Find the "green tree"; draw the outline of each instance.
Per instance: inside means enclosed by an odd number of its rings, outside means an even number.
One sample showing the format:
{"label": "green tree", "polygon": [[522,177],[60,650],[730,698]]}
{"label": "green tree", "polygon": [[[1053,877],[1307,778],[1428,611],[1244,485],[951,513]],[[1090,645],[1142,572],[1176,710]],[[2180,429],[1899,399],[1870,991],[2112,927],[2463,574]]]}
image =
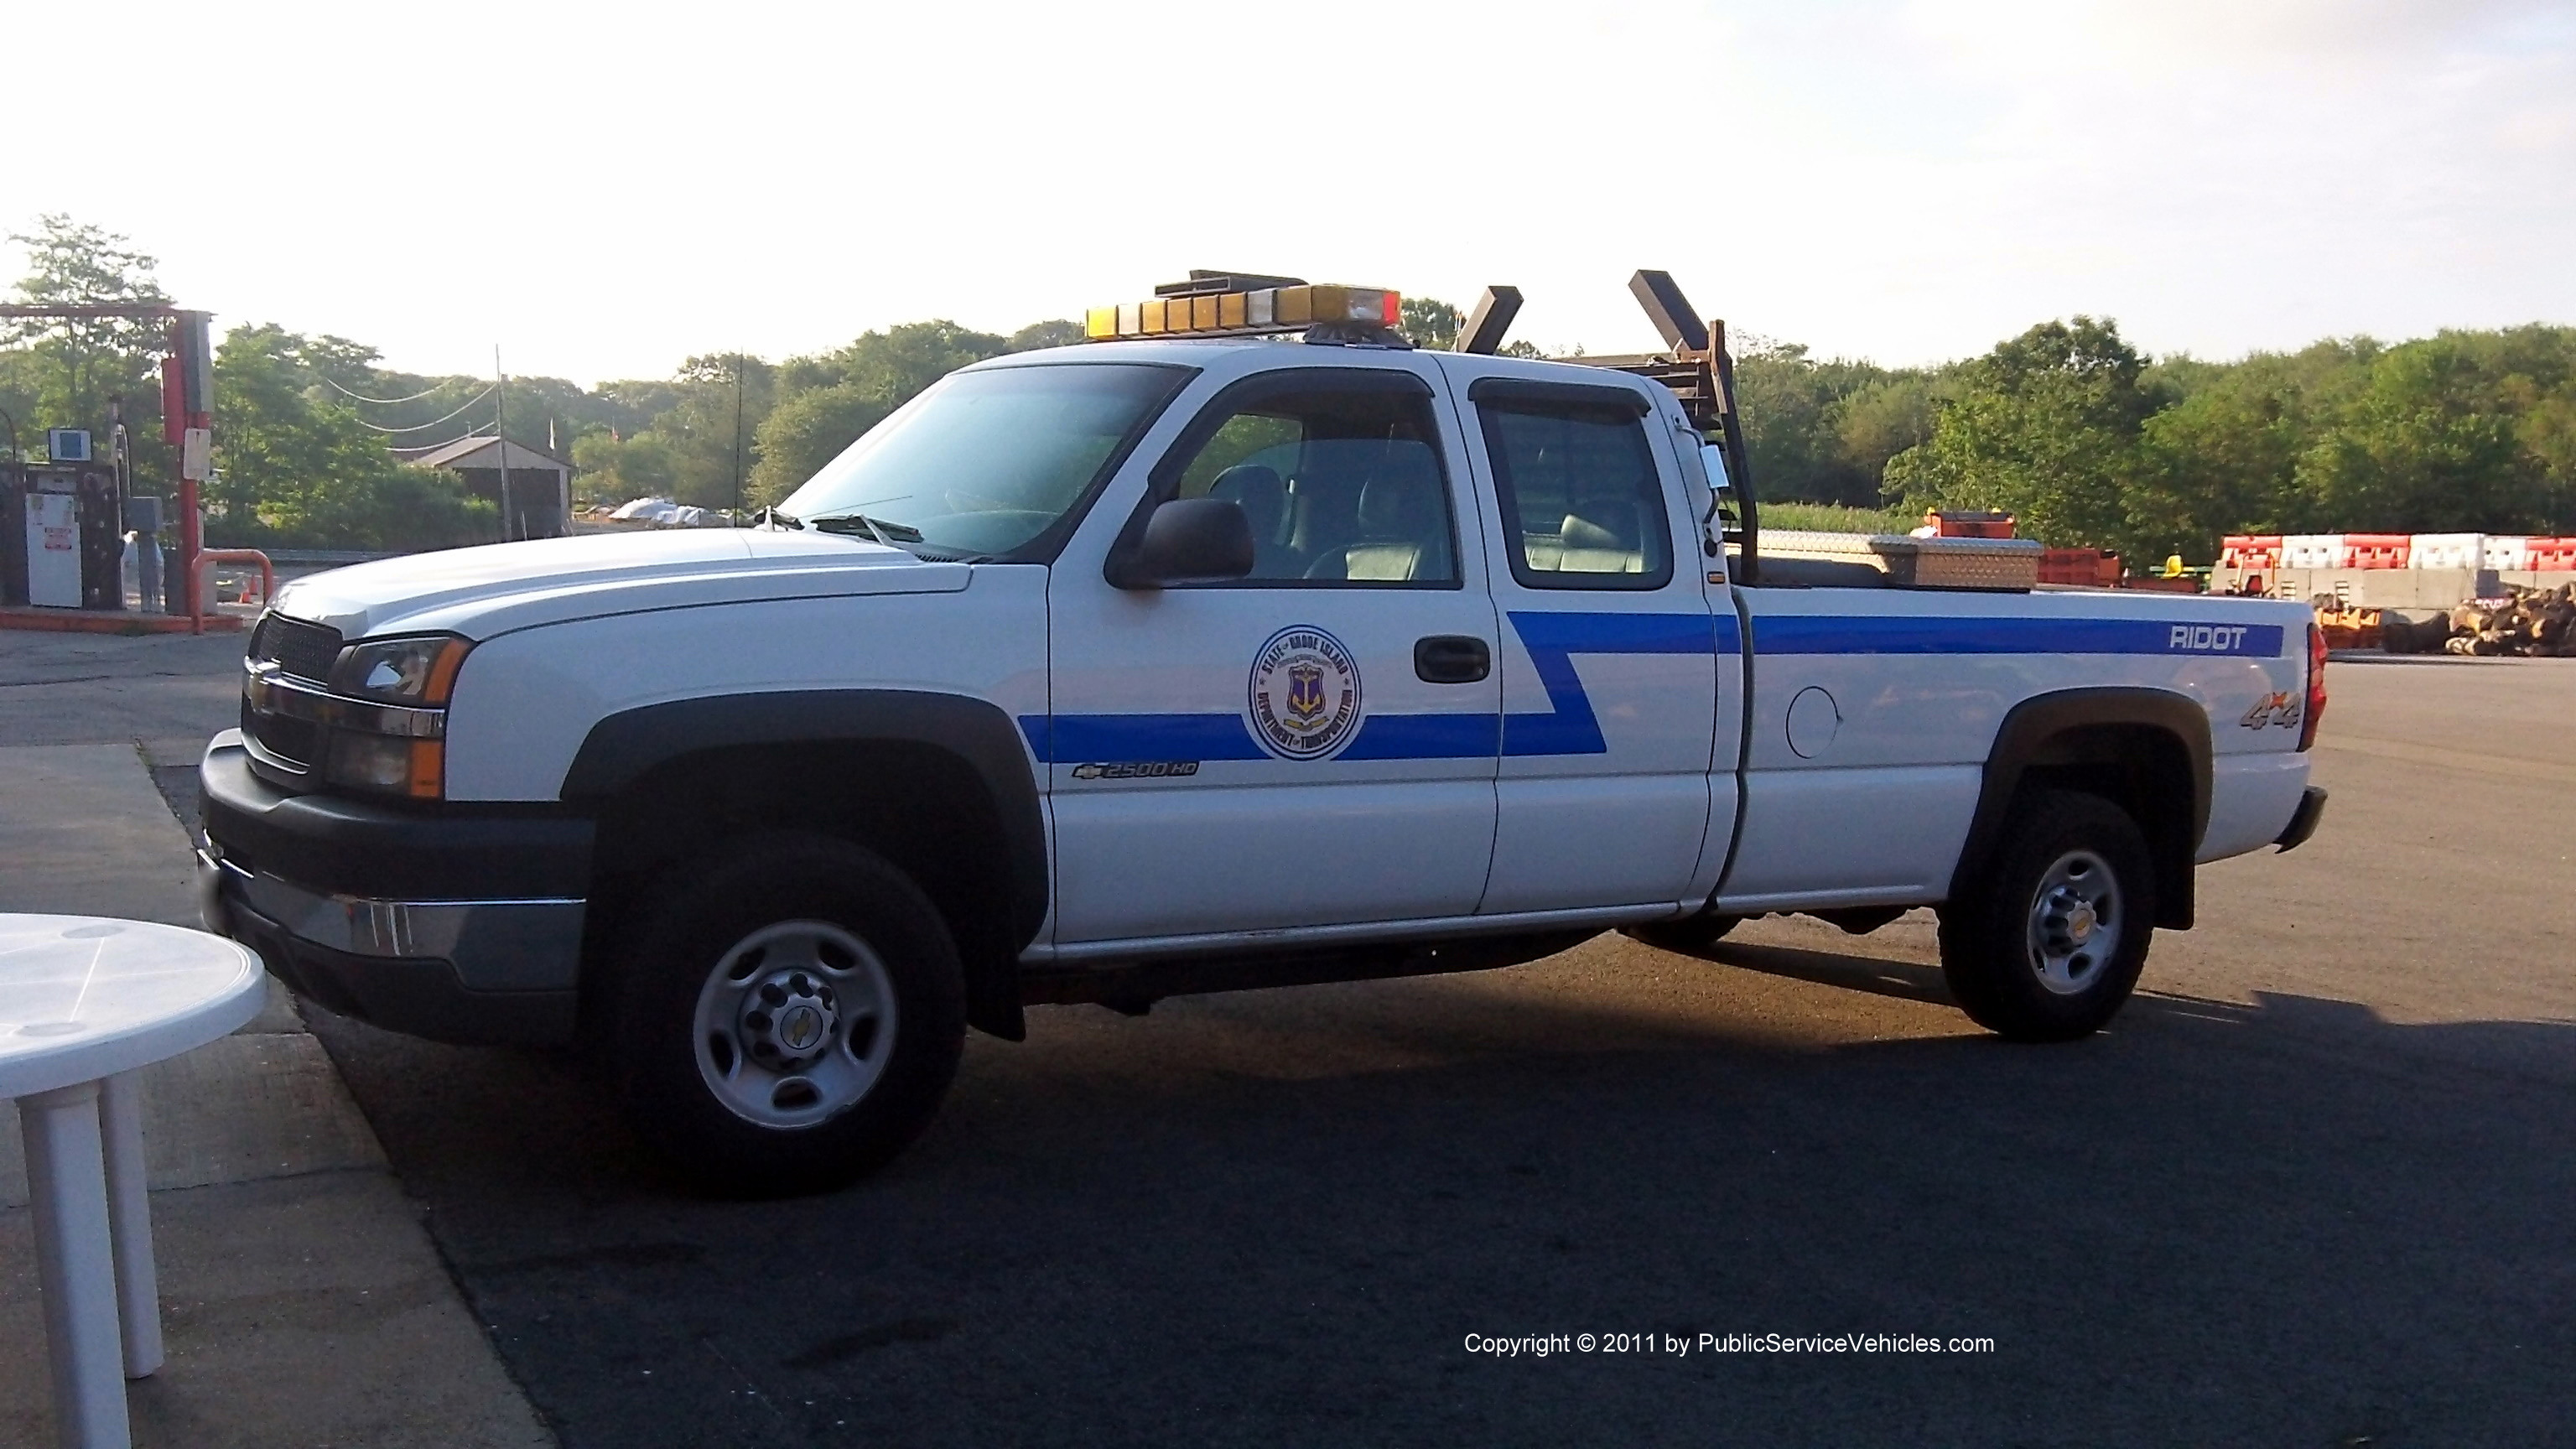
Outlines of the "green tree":
{"label": "green tree", "polygon": [[763,423],[762,460],[753,480],[752,497],[755,507],[777,503],[891,412],[894,406],[878,393],[857,384],[840,383],[799,392],[780,405]]}
{"label": "green tree", "polygon": [[1813,359],[1804,345],[1749,338],[1736,368],[1737,401],[1744,419],[1754,484],[1760,496],[1773,499],[1820,502],[1867,508],[1880,504],[1888,459],[1929,437],[1933,395],[1931,378],[1924,373],[1890,371],[1865,362]]}
{"label": "green tree", "polygon": [[2536,398],[2517,424],[2522,444],[2540,461],[2547,475],[2550,498],[2551,529],[2552,533],[2576,533],[2576,388]]}
{"label": "green tree", "polygon": [[1840,398],[1832,417],[1836,458],[1856,486],[1855,494],[1865,487],[1867,496],[1846,499],[1851,506],[1877,506],[1884,496],[1887,464],[1897,455],[1930,439],[1937,405],[1939,382],[1932,375],[1917,371],[1895,372],[1860,387]]}
{"label": "green tree", "polygon": [[2295,464],[2296,487],[2317,516],[2365,521],[2346,526],[2395,531],[2525,531],[2548,527],[2555,511],[2546,461],[2529,449],[2475,346],[2454,334],[2393,348],[2371,365],[2367,386]]}
{"label": "green tree", "polygon": [[750,490],[754,505],[775,504],[887,415],[954,369],[1013,350],[1010,339],[962,328],[949,320],[904,324],[863,335],[844,348],[818,358],[792,359],[780,370],[808,386],[785,397],[763,423],[759,440],[759,459]]}
{"label": "green tree", "polygon": [[2543,473],[2549,529],[2554,533],[2576,533],[2576,327],[2534,324],[2491,332],[2446,332],[2435,340],[2451,340],[2473,357],[2487,376],[2487,404],[2513,417],[2518,440]]}
{"label": "green tree", "polygon": [[[15,427],[17,445],[30,457],[41,451],[44,439],[41,430],[48,416],[45,401],[47,375],[59,376],[61,370],[30,349],[0,350],[0,410]],[[5,432],[0,432],[0,457],[5,457],[10,440]]]}
{"label": "green tree", "polygon": [[1399,331],[1418,348],[1449,351],[1454,348],[1464,319],[1461,310],[1453,304],[1433,298],[1404,296],[1401,303]]}
{"label": "green tree", "polygon": [[2171,510],[2141,494],[2148,480],[2140,449],[2140,428],[2160,399],[2141,383],[2146,361],[2119,336],[2114,322],[2080,316],[2034,327],[1962,368],[1958,393],[1937,409],[1930,438],[1890,462],[1887,479],[1909,507],[2000,508],[2018,515],[2024,533],[2057,544],[2116,548],[2132,558],[2159,557],[2178,542],[2160,519]]}
{"label": "green tree", "polygon": [[[168,320],[151,318],[17,318],[0,325],[0,340],[21,349],[0,372],[0,401],[26,435],[47,426],[105,428],[110,395],[121,395],[139,481],[161,477],[169,463],[160,440],[157,359],[167,346]],[[169,305],[156,277],[157,259],[132,249],[128,238],[59,214],[44,214],[33,231],[9,236],[28,252],[29,270],[14,287],[16,302],[49,307]],[[21,436],[31,451],[41,438]]]}
{"label": "green tree", "polygon": [[1002,337],[963,328],[951,321],[937,320],[897,325],[882,332],[869,332],[832,356],[841,380],[858,386],[898,407],[956,368],[1008,352],[1010,344]]}
{"label": "green tree", "polygon": [[1012,334],[1005,344],[1005,351],[1017,353],[1078,344],[1088,341],[1084,323],[1069,319],[1051,319],[1027,325]]}
{"label": "green tree", "polygon": [[569,452],[576,469],[574,484],[582,500],[615,504],[643,497],[671,497],[679,473],[668,446],[650,431],[625,439],[606,429],[582,434]]}
{"label": "green tree", "polygon": [[671,488],[676,501],[708,507],[733,507],[742,503],[758,459],[758,430],[775,404],[775,368],[761,359],[738,353],[699,355],[686,360],[675,380],[677,395],[674,405],[655,419],[648,433],[669,451],[673,473]]}
{"label": "green tree", "polygon": [[2232,531],[2261,533],[2334,531],[2338,526],[2297,489],[2297,462],[2360,387],[2379,348],[2367,338],[2322,342],[2295,354],[2254,354],[2234,364],[2210,364],[2171,359],[2154,369],[2180,398],[2146,420],[2141,430],[2147,483],[2140,497],[2177,549],[2194,560],[2214,557],[2219,536]]}
{"label": "green tree", "polygon": [[215,360],[217,478],[206,489],[209,541],[225,545],[267,544],[402,550],[488,540],[497,528],[497,510],[488,502],[466,498],[451,475],[406,466],[345,406],[315,397],[317,368],[334,364],[336,338],[319,343],[271,325],[237,327],[227,334]]}

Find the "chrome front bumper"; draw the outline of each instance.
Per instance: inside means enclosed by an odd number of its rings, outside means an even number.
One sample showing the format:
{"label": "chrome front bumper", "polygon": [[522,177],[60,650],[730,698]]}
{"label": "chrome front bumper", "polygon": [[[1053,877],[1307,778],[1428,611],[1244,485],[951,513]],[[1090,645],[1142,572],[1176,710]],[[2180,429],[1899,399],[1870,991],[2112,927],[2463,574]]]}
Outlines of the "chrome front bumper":
{"label": "chrome front bumper", "polygon": [[195,862],[195,893],[206,929],[250,944],[289,987],[329,1008],[395,1030],[444,1040],[540,1042],[563,1040],[571,1033],[587,903],[563,898],[457,901],[387,900],[323,893],[233,864],[209,845],[200,845]]}

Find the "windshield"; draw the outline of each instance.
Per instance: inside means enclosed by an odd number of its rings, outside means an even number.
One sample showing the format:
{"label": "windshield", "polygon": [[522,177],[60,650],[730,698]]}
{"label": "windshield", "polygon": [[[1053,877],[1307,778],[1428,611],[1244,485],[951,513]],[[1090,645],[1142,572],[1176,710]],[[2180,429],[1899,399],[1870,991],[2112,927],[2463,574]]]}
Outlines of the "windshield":
{"label": "windshield", "polygon": [[1004,554],[1029,542],[1075,505],[1187,375],[1178,369],[1133,363],[1083,363],[1001,368],[951,374],[865,434],[779,505],[780,512],[807,523],[925,550],[974,556]]}

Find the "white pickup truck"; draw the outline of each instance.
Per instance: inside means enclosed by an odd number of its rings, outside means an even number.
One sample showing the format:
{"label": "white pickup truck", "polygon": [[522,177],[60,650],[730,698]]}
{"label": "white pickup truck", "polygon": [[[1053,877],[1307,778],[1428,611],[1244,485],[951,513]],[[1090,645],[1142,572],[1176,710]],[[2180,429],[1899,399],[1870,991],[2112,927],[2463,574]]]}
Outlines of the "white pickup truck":
{"label": "white pickup truck", "polygon": [[1764,556],[1733,422],[1723,337],[1665,305],[1666,353],[1602,366],[1497,357],[1490,306],[1455,353],[1414,350],[1390,332],[1392,294],[1201,275],[1147,304],[1093,314],[1094,343],[998,359],[952,374],[860,440],[754,529],[635,533],[504,544],[348,567],[287,586],[251,637],[241,721],[206,752],[200,888],[210,926],[250,943],[304,997],[387,1028],[452,1041],[595,1044],[639,1130],[721,1190],[781,1193],[845,1182],[896,1154],[937,1110],[970,1026],[1018,1040],[1024,1003],[1093,1002],[1137,1013],[1167,994],[1520,964],[1615,927],[1661,945],[1704,947],[1745,916],[1805,911],[1857,931],[1936,905],[1947,981],[1971,1018],[2012,1039],[2057,1041],[2100,1029],[2133,991],[2155,928],[2191,925],[2195,864],[2307,838],[2323,804],[2307,777],[2325,659],[2307,606],[2141,592],[1916,587],[1865,565]]}

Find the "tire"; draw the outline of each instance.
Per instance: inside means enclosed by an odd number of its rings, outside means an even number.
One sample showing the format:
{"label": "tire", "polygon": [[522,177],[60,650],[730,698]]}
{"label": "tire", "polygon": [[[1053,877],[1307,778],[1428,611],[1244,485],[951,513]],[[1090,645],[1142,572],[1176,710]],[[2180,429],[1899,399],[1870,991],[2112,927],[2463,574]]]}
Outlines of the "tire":
{"label": "tire", "polygon": [[2012,1041],[2049,1042],[2085,1037],[2104,1027],[2128,1000],[2146,960],[2156,912],[2152,863],[2143,835],[2125,811],[2096,795],[2050,790],[2026,796],[2009,817],[1997,856],[1967,899],[1946,904],[1940,910],[1939,940],[1943,970],[1953,996],[1972,1021]]}
{"label": "tire", "polygon": [[1742,921],[1743,917],[1718,914],[1703,914],[1678,920],[1653,922],[1621,928],[1621,933],[1651,946],[1684,954],[1693,954],[1710,949]]}
{"label": "tire", "polygon": [[722,1197],[768,1197],[826,1190],[847,1184],[891,1160],[923,1130],[944,1097],[963,1051],[963,977],[957,949],[941,916],[913,881],[870,850],[823,836],[777,835],[745,841],[666,878],[661,905],[639,916],[612,984],[611,1049],[619,1096],[634,1129],[696,1185]]}

